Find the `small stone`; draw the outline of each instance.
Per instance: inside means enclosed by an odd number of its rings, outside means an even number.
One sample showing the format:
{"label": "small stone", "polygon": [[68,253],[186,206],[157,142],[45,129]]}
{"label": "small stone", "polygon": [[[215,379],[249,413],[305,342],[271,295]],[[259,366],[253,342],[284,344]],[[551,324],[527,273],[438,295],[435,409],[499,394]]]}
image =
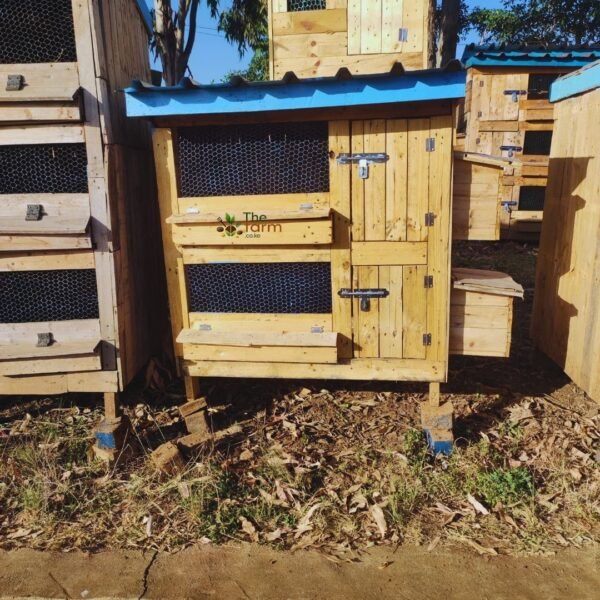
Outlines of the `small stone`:
{"label": "small stone", "polygon": [[171,475],[175,475],[182,472],[186,468],[186,463],[178,447],[171,442],[163,444],[151,453],[150,457],[152,462],[157,470],[163,473]]}

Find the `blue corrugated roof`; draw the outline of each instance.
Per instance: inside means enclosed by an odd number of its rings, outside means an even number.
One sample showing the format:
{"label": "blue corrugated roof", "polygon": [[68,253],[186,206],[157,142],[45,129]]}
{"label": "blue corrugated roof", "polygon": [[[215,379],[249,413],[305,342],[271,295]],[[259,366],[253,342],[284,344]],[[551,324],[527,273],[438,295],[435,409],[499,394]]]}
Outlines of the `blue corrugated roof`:
{"label": "blue corrugated roof", "polygon": [[600,59],[600,46],[591,47],[579,46],[538,46],[528,45],[524,46],[490,45],[486,46],[468,45],[465,50],[462,59],[463,64],[468,67],[551,67],[580,68]]}
{"label": "blue corrugated roof", "polygon": [[550,101],[555,102],[596,89],[600,87],[600,60],[592,64],[558,79],[552,84],[550,94]]}
{"label": "blue corrugated roof", "polygon": [[352,76],[347,69],[341,69],[335,77],[299,80],[293,73],[288,73],[282,81],[248,82],[238,77],[228,84],[199,85],[187,79],[177,86],[167,87],[157,87],[135,82],[125,91],[128,117],[155,117],[251,113],[288,110],[319,109],[439,100],[464,98],[466,74],[456,62],[444,70],[433,70],[404,72],[401,66],[397,64],[388,74]]}
{"label": "blue corrugated roof", "polygon": [[148,5],[146,0],[136,0],[137,5],[140,12],[150,35],[152,35],[153,31],[153,21],[151,13]]}

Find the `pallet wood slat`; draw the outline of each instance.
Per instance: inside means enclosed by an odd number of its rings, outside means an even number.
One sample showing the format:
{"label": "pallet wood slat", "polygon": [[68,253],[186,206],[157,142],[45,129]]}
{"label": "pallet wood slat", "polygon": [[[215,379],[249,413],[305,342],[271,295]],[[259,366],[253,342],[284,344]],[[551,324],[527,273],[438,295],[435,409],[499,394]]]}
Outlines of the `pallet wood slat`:
{"label": "pallet wood slat", "polygon": [[[78,67],[78,63],[50,63],[46,64],[0,64],[0,81],[4,83],[0,88],[0,106],[4,111],[3,102],[47,102],[51,101],[62,102],[73,101],[80,87]],[[22,75],[25,83],[19,91],[7,91],[5,83],[9,75]]]}

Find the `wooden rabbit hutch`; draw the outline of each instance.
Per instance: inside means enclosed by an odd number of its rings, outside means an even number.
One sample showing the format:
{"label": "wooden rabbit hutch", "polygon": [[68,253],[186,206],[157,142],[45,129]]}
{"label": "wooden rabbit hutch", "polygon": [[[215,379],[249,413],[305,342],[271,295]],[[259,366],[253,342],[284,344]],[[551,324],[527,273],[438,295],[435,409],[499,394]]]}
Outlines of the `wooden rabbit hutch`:
{"label": "wooden rabbit hutch", "polygon": [[467,46],[462,59],[468,70],[466,98],[464,108],[465,126],[464,151],[518,160],[513,174],[504,178],[501,219],[503,237],[538,237],[541,226],[548,169],[548,165],[554,120],[554,110],[548,99],[549,87],[556,78],[600,58],[600,48],[568,47],[555,47]]}
{"label": "wooden rabbit hutch", "polygon": [[396,62],[400,62],[406,70],[425,69],[429,66],[430,42],[431,2],[426,0],[267,0],[269,12],[270,79],[280,79],[288,72],[293,72],[300,78],[334,76],[340,67],[346,67],[353,74],[371,74],[388,72]]}
{"label": "wooden rabbit hutch", "polygon": [[[449,356],[451,212],[453,109],[464,93],[465,72],[451,68],[444,71],[427,71],[351,77],[345,70],[338,77],[300,80],[289,74],[285,81],[253,83],[237,80],[228,86],[201,86],[188,82],[172,88],[157,88],[137,83],[127,91],[128,116],[150,118],[155,126],[155,153],[174,344],[186,382],[189,401],[196,399],[199,377],[244,377],[418,381],[429,382],[434,405],[439,398],[439,383],[446,381]],[[478,301],[457,301],[454,316],[457,329],[473,324],[470,307]],[[478,344],[457,332],[456,353],[474,353]],[[480,317],[475,328],[486,328]]]}
{"label": "wooden rabbit hutch", "polygon": [[3,0],[0,10],[0,394],[55,394],[69,392],[104,392],[109,416],[117,416],[115,396],[159,350],[166,324],[161,300],[164,277],[154,266],[161,260],[160,227],[153,180],[146,175],[152,170],[151,138],[147,124],[125,119],[123,87],[136,77],[150,78],[148,47],[151,23],[144,3],[133,0]]}
{"label": "wooden rabbit hutch", "polygon": [[533,311],[532,334],[535,345],[553,360],[592,398],[600,403],[600,138],[597,131],[600,120],[600,60],[593,65],[559,79],[553,84],[550,98],[553,103],[556,120],[551,152],[545,211],[537,268],[536,292]]}

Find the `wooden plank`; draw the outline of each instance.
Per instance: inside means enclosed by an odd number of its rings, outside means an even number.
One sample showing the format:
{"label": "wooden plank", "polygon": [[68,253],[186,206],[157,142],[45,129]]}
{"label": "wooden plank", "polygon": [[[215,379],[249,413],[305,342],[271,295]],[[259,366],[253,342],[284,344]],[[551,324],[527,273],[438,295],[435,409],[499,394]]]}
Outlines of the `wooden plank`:
{"label": "wooden plank", "polygon": [[229,246],[214,248],[198,248],[186,247],[182,249],[183,264],[252,263],[308,262],[329,262],[331,258],[331,252],[329,248],[311,247],[272,247],[268,246],[255,248]]}
{"label": "wooden plank", "polygon": [[331,244],[333,234],[331,217],[312,219],[308,218],[289,220],[270,218],[262,220],[254,220],[236,221],[232,224],[226,222],[200,223],[187,225],[173,224],[173,241],[180,246],[238,246],[309,245],[326,245]]}
{"label": "wooden plank", "polygon": [[177,181],[173,143],[173,137],[171,129],[155,129],[153,137],[158,195],[162,229],[162,236],[169,303],[170,319],[174,346],[176,356],[182,356],[182,347],[176,343],[176,337],[183,327],[182,305],[177,261],[181,256],[172,239],[172,228],[166,221],[172,214],[179,214],[180,208],[177,197]]}
{"label": "wooden plank", "polygon": [[58,373],[66,373],[78,371],[88,371],[96,369],[101,370],[101,359],[99,355],[95,354],[84,356],[78,354],[73,356],[63,357],[40,358],[2,361],[0,359],[0,375],[4,376],[27,375]]}
{"label": "wooden plank", "polygon": [[360,39],[361,43],[360,50],[360,54],[377,54],[381,53],[382,47],[382,32],[381,28],[382,20],[382,0],[362,0],[361,5],[361,22]]}
{"label": "wooden plank", "polygon": [[[331,314],[288,314],[260,313],[260,330],[264,332],[273,332],[277,333],[292,332],[333,331],[333,322]],[[255,332],[257,328],[256,321],[246,313],[189,313],[189,328],[222,332],[229,332],[233,331],[246,333]]]}
{"label": "wooden plank", "polygon": [[[320,208],[316,210],[310,209],[305,210],[287,211],[279,209],[264,210],[257,216],[254,211],[241,214],[239,220],[243,222],[255,220],[266,221],[310,220],[330,218],[331,214],[331,210],[327,208]],[[171,216],[167,219],[167,224],[218,224],[222,218],[220,214],[212,213],[185,213]]]}
{"label": "wooden plank", "polygon": [[23,122],[32,123],[80,122],[83,117],[81,107],[77,101],[71,102],[46,102],[24,103],[10,103],[6,102],[1,104],[0,117],[0,124],[15,124]]}
{"label": "wooden plank", "polygon": [[275,60],[296,59],[298,56],[319,58],[324,57],[332,57],[343,56],[346,52],[348,43],[347,34],[344,30],[343,32],[311,33],[291,35],[275,38],[273,43]]}
{"label": "wooden plank", "polygon": [[274,20],[275,16],[273,2],[268,0],[266,4],[267,4],[267,19],[268,27],[267,29],[269,53],[269,79],[272,80],[274,79],[274,52],[273,43],[275,35],[274,32]]}
{"label": "wooden plank", "polygon": [[[374,163],[369,165],[369,177],[364,182],[364,214],[365,240],[377,241],[386,239],[386,163]],[[386,120],[369,120],[364,122],[364,152],[371,153],[386,153]],[[359,169],[355,165],[354,170]]]}
{"label": "wooden plank", "polygon": [[403,268],[399,266],[380,266],[379,271],[379,286],[389,290],[389,297],[381,301],[379,305],[379,356],[383,358],[402,358],[403,352],[403,297]]}
{"label": "wooden plank", "polygon": [[273,36],[284,36],[311,33],[330,33],[347,32],[347,10],[344,8],[337,8],[324,11],[306,11],[287,13],[275,13],[273,16]]}
{"label": "wooden plank", "polygon": [[22,344],[23,343],[33,346],[38,342],[37,333],[52,332],[54,339],[61,343],[68,343],[80,341],[84,339],[91,340],[98,340],[100,336],[100,329],[98,319],[85,319],[83,320],[51,321],[47,321],[35,323],[14,323],[8,324],[4,323],[0,324],[0,345]]}
{"label": "wooden plank", "polygon": [[473,356],[504,357],[509,356],[506,351],[509,340],[508,334],[506,330],[498,329],[484,329],[460,327],[456,328],[452,327],[450,330],[450,353],[454,355]]}
{"label": "wooden plank", "polygon": [[516,120],[512,121],[490,120],[486,121],[482,120],[478,122],[479,131],[484,132],[494,132],[498,131],[503,132],[514,132],[519,131],[519,122]]}
{"label": "wooden plank", "polygon": [[361,55],[361,31],[362,27],[361,12],[361,0],[348,0],[347,17],[348,21],[347,25],[348,37],[348,55]]}
{"label": "wooden plank", "polygon": [[407,237],[407,213],[408,191],[407,185],[408,149],[407,120],[391,119],[386,122],[386,139],[387,151],[390,157],[386,167],[385,200],[385,225],[386,239],[390,241],[405,241]]}
{"label": "wooden plank", "polygon": [[274,14],[287,12],[287,0],[272,0],[272,9]]}
{"label": "wooden plank", "polygon": [[81,143],[85,142],[84,128],[78,125],[34,125],[32,126],[8,126],[0,128],[0,145],[20,145],[43,144],[58,144]]}
{"label": "wooden plank", "polygon": [[[379,307],[382,302],[386,302],[389,299],[370,299],[370,307],[368,311],[361,310],[359,306],[356,312],[355,323],[355,356],[359,356],[362,358],[375,358],[379,357]],[[363,288],[370,289],[379,287],[379,269],[375,266],[361,266],[359,267],[353,267],[358,277],[358,288]]]}
{"label": "wooden plank", "polygon": [[[67,102],[73,100],[80,86],[79,81],[78,67],[77,63],[47,63],[45,64],[0,64],[0,103],[53,101],[60,102]],[[25,84],[20,91],[7,91],[5,83],[9,75],[20,75],[24,77]]]}
{"label": "wooden plank", "polygon": [[423,336],[427,331],[427,295],[424,286],[424,278],[427,273],[427,266],[404,266],[403,271],[403,282],[402,286],[403,292],[403,358],[425,359],[426,355],[426,349],[423,342]]}
{"label": "wooden plank", "polygon": [[382,265],[422,265],[427,264],[427,242],[352,242],[352,265],[357,266]]}
{"label": "wooden plank", "polygon": [[34,235],[4,235],[0,234],[0,252],[16,252],[39,251],[68,250],[72,250],[91,249],[93,245],[89,234],[69,235],[44,235],[40,236]]}
{"label": "wooden plank", "polygon": [[520,210],[518,211],[511,211],[511,220],[517,222],[540,223],[542,222],[544,213],[543,211],[524,211]]}
{"label": "wooden plank", "polygon": [[354,54],[332,57],[315,57],[280,59],[276,60],[274,64],[275,79],[280,79],[287,71],[292,71],[300,78],[335,76],[340,67],[346,67],[353,74],[366,74],[387,73],[396,62],[401,62],[406,70],[424,69],[423,52],[409,52],[407,53],[381,54]]}
{"label": "wooden plank", "polygon": [[216,345],[191,345],[183,344],[183,355],[186,360],[203,361],[236,361],[244,362],[248,361],[257,362],[301,363],[308,362],[314,363],[333,364],[337,363],[337,349],[328,347],[297,347],[263,346],[246,348]]}
{"label": "wooden plank", "polygon": [[331,250],[332,320],[332,329],[339,333],[338,356],[343,359],[351,359],[353,354],[352,341],[352,303],[345,299],[339,297],[337,291],[344,288],[352,288],[351,252],[350,248],[351,226],[352,219],[351,212],[351,170],[336,163],[337,155],[344,153],[349,153],[351,145],[350,134],[350,123],[346,121],[329,121],[330,178],[330,199],[333,216],[334,235]]}
{"label": "wooden plank", "polygon": [[49,271],[58,270],[95,269],[94,252],[86,251],[77,251],[67,252],[53,251],[51,252],[32,252],[25,254],[18,254],[9,252],[0,254],[0,272],[15,271]]}
{"label": "wooden plank", "polygon": [[423,52],[426,45],[425,35],[428,28],[428,23],[426,23],[426,6],[427,2],[421,1],[405,1],[403,4],[403,22],[402,26],[408,30],[408,40],[402,44],[402,53],[408,55],[414,53],[420,53],[420,59],[422,63],[422,68],[426,68],[427,64],[424,60]]}
{"label": "wooden plank", "polygon": [[330,196],[329,192],[318,193],[280,194],[236,196],[178,198],[178,210],[171,212],[165,219],[174,214],[189,214],[193,215],[216,214],[224,217],[225,212],[238,216],[248,211],[258,214],[271,214],[274,210],[281,211],[300,212],[325,210],[329,208]]}
{"label": "wooden plank", "polygon": [[423,360],[379,359],[355,359],[341,364],[317,364],[313,363],[301,364],[270,362],[263,363],[211,361],[189,362],[185,364],[184,369],[189,375],[200,377],[288,378],[295,379],[317,379],[373,381],[443,381],[445,365]]}
{"label": "wooden plank", "polygon": [[90,354],[95,354],[100,342],[100,339],[90,340],[84,340],[62,343],[58,341],[47,347],[39,347],[35,344],[26,345],[22,343],[12,344],[7,346],[0,344],[0,362],[15,359],[60,357]]}
{"label": "wooden plank", "polygon": [[264,346],[277,347],[311,347],[318,348],[322,347],[335,348],[337,343],[338,332],[266,332],[261,330],[245,332],[233,331],[205,331],[197,329],[184,329],[178,335],[177,342],[182,344],[220,346],[232,346],[246,348],[251,348]]}
{"label": "wooden plank", "polygon": [[408,166],[407,187],[408,191],[407,210],[407,241],[423,241],[427,239],[427,229],[425,225],[425,215],[428,211],[429,179],[429,162],[431,153],[426,151],[426,142],[430,135],[430,119],[409,119],[408,124]]}
{"label": "wooden plank", "polygon": [[[358,170],[356,166],[350,164],[351,176],[351,186],[352,240],[357,241],[365,241],[365,181],[358,176]],[[351,154],[364,153],[364,131],[365,125],[364,121],[355,121],[351,123]]]}
{"label": "wooden plank", "polygon": [[[120,384],[118,371],[79,372],[69,373],[66,375],[68,392],[90,392],[101,393],[122,391],[122,385]],[[0,389],[2,384],[0,383]]]}
{"label": "wooden plank", "polygon": [[382,53],[393,53],[402,51],[402,43],[400,39],[399,31],[403,26],[403,4],[404,0],[382,0]]}

